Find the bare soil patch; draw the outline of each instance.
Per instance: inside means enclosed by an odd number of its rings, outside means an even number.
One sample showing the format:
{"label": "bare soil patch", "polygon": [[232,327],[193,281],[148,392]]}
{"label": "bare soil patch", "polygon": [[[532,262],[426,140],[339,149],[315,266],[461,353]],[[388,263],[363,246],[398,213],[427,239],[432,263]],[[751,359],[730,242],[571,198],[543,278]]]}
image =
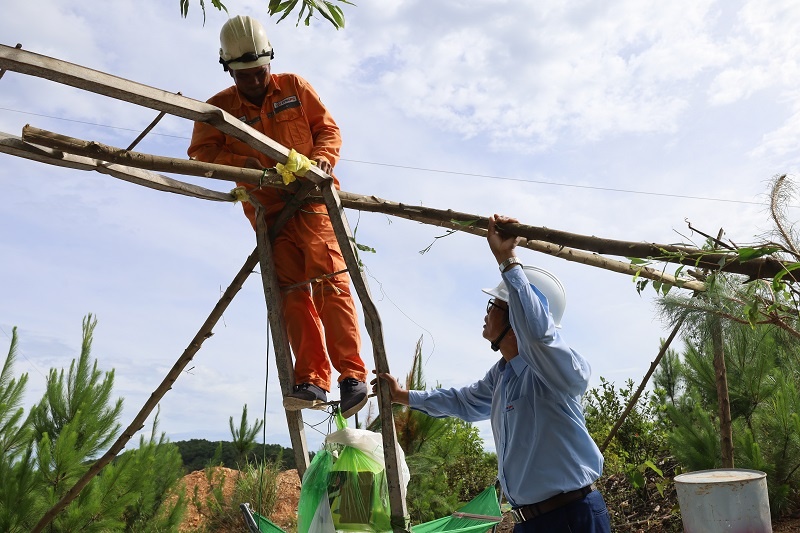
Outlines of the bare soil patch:
{"label": "bare soil patch", "polygon": [[[234,487],[235,479],[239,471],[224,467],[216,467],[212,469],[211,484],[204,470],[199,470],[182,477],[182,482],[185,488],[185,496],[187,500],[187,508],[179,532],[188,532],[201,530],[205,527],[206,518],[193,502],[196,487],[199,500],[203,502],[210,496],[214,485],[220,483],[225,501],[230,502]],[[297,513],[300,491],[300,481],[297,470],[289,470],[280,473],[278,477],[278,498],[273,513],[268,518],[287,532],[296,531]],[[218,533],[240,533],[245,529],[243,520],[240,527],[229,531],[220,529]],[[243,502],[231,502],[236,507]]]}

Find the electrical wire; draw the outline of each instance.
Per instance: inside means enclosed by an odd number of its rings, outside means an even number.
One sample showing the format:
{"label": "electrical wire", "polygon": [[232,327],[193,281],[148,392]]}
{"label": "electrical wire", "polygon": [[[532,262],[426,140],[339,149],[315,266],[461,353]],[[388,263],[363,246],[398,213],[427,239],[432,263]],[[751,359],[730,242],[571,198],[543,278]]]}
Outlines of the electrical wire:
{"label": "electrical wire", "polygon": [[[519,178],[503,176],[419,167],[403,165],[342,158],[339,160],[351,163],[432,173],[471,177],[483,179],[499,180],[550,186],[582,189],[627,194],[674,198],[728,203],[765,206],[766,202],[740,200],[659,192],[566,183],[562,182]],[[0,107],[0,110],[18,113],[95,126],[121,130],[139,132],[139,130],[58,117]],[[189,137],[152,132],[148,134],[179,139],[189,140]]]}

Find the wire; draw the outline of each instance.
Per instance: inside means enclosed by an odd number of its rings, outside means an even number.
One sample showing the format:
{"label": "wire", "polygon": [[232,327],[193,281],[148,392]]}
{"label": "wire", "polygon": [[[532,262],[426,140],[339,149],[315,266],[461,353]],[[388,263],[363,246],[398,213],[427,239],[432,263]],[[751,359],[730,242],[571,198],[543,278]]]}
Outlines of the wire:
{"label": "wire", "polygon": [[[25,353],[19,344],[17,346],[17,353],[23,357],[30,364],[33,369],[43,377],[47,380],[47,376],[43,373],[41,371]],[[0,330],[9,340],[9,341],[13,340],[11,336],[0,326]]]}
{"label": "wire", "polygon": [[[646,191],[618,188],[574,184],[552,181],[517,178],[512,177],[427,168],[342,158],[339,160],[352,163],[433,173],[517,182],[560,187],[564,187],[620,193],[686,199],[763,206],[767,203],[762,202],[728,199]],[[0,107],[0,110],[90,125],[127,131],[139,132],[140,130],[81,121]],[[189,137],[153,132],[149,134],[179,139],[189,140]]]}
{"label": "wire", "polygon": [[607,192],[618,192],[623,193],[688,199],[710,201],[759,205],[765,205],[765,202],[760,202],[717,198],[654,192],[586,185],[573,184],[550,181],[516,178],[504,176],[499,176],[438,169],[429,169],[425,168],[363,161],[346,159],[340,159],[344,161],[352,162],[361,164],[381,166],[436,173],[450,174],[464,176],[535,184],[595,190]]}
{"label": "wire", "polygon": [[[115,126],[71,119],[30,112],[22,111],[1,107],[0,110],[29,115],[76,123],[118,130],[135,132],[139,132],[142,130]],[[182,139],[189,139],[189,137],[152,132],[149,132],[150,135],[154,135]]]}

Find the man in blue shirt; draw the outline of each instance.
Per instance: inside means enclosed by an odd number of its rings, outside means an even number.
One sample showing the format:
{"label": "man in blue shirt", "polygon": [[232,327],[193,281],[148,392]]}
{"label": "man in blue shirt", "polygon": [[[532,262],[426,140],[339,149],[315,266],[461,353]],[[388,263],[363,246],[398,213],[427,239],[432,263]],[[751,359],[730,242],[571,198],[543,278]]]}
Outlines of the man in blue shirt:
{"label": "man in blue shirt", "polygon": [[405,391],[389,373],[378,376],[390,389],[392,400],[436,417],[454,416],[472,422],[490,419],[498,458],[498,476],[516,522],[514,533],[610,532],[609,516],[604,500],[593,484],[602,474],[603,457],[587,430],[580,399],[587,389],[590,372],[589,363],[565,342],[558,329],[565,302],[563,286],[551,273],[535,267],[523,267],[513,252],[518,239],[502,232],[495,224],[516,223],[516,219],[495,215],[489,218],[487,241],[501,269],[503,281],[497,288],[484,290],[492,297],[487,308],[483,336],[502,357],[480,380],[467,387],[426,391]]}

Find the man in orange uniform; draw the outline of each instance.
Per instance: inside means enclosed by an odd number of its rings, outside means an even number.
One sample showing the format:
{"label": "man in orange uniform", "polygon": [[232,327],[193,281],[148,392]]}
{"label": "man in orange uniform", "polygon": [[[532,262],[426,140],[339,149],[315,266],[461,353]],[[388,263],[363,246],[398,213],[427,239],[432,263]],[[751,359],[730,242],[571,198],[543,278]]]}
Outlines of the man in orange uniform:
{"label": "man in orange uniform", "polygon": [[[346,269],[326,208],[320,204],[308,204],[293,215],[272,243],[278,282],[283,289],[283,311],[289,339],[295,358],[295,388],[283,399],[286,410],[318,407],[324,408],[331,382],[330,362],[340,374],[341,410],[346,418],[360,410],[367,401],[366,368],[360,356],[360,338],[358,321],[346,273],[329,277],[311,287],[308,280]],[[213,96],[208,102],[228,112],[267,136],[315,161],[320,169],[330,174],[338,159],[341,139],[338,127],[314,90],[305,80],[294,74],[270,74],[270,62],[274,54],[261,23],[247,16],[236,16],[227,21],[220,32],[220,62],[233,78],[235,85]],[[208,124],[196,122],[187,155],[199,161],[258,169],[275,167],[276,162],[240,141],[224,134]],[[264,187],[255,191],[254,195],[265,208],[267,223],[271,224],[285,205],[288,194],[277,189]],[[255,208],[244,201],[244,212],[255,229]],[[252,190],[254,186],[238,183]]]}

